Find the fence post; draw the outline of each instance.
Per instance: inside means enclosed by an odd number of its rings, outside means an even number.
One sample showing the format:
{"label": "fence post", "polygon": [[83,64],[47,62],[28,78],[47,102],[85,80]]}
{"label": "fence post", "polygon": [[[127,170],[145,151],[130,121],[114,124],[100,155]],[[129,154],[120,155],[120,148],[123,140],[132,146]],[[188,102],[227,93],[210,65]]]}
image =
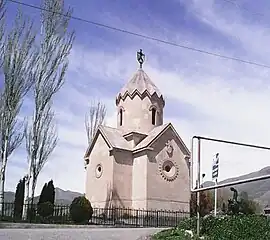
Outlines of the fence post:
{"label": "fence post", "polygon": [[[175,226],[179,225],[178,224],[178,211],[176,211],[175,214]],[[184,213],[180,212],[182,216],[182,214]]]}
{"label": "fence post", "polygon": [[156,210],[156,227],[159,227],[159,210]]}
{"label": "fence post", "polygon": [[31,224],[32,221],[32,212],[31,214],[32,209],[31,206],[32,206],[30,202],[30,199],[28,203],[27,202],[27,207],[28,213],[27,211],[28,220]]}
{"label": "fence post", "polygon": [[146,216],[146,222],[147,222],[146,226],[148,227],[149,225],[149,211],[147,209]]}
{"label": "fence post", "polygon": [[112,212],[111,210],[112,215],[113,225],[117,224],[115,222],[115,207],[112,207]]}
{"label": "fence post", "polygon": [[60,218],[61,220],[59,221],[63,224],[65,220],[65,210],[63,210],[64,208],[64,206],[60,205],[60,208],[58,208],[58,214],[56,215],[60,216],[58,215],[62,216]]}
{"label": "fence post", "polygon": [[138,211],[140,210],[136,209],[136,226],[139,226],[138,219],[139,221]]}

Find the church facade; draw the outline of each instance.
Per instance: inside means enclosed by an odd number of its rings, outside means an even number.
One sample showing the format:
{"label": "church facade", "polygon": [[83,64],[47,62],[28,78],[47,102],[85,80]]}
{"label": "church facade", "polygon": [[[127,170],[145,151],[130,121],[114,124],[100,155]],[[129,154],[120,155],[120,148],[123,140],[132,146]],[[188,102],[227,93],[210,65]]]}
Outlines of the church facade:
{"label": "church facade", "polygon": [[86,196],[93,206],[104,208],[113,206],[137,209],[156,209],[179,210],[189,211],[190,191],[190,175],[189,166],[190,152],[177,132],[171,123],[163,123],[163,112],[165,105],[165,101],[162,94],[142,68],[142,64],[144,60],[144,54],[138,51],[137,56],[140,67],[134,75],[119,92],[116,97],[117,117],[117,127],[99,126],[94,138],[87,150],[84,158],[87,164],[86,169]]}

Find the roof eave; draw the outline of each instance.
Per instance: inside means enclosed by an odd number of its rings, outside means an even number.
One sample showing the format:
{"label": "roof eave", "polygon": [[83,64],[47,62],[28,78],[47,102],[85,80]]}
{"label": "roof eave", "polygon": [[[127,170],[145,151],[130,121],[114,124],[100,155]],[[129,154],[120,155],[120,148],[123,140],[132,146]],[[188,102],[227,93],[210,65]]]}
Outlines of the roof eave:
{"label": "roof eave", "polygon": [[160,97],[161,101],[162,99],[163,107],[165,106],[165,101],[162,94],[161,93],[157,93],[156,91],[151,94],[146,88],[142,93],[136,89],[135,89],[130,93],[129,91],[125,91],[122,95],[121,91],[117,96],[116,99],[116,106],[119,102],[121,98],[122,99],[124,100],[128,95],[131,99],[132,98],[135,96],[136,93],[141,99],[145,93],[149,98],[150,98],[154,96],[156,94],[159,99]]}
{"label": "roof eave", "polygon": [[136,149],[136,151],[139,150],[146,148],[153,144],[159,137],[160,136],[161,136],[164,131],[164,130],[168,128],[169,124],[167,126],[162,129],[163,130],[159,132],[147,145],[138,149]]}
{"label": "roof eave", "polygon": [[171,123],[170,123],[155,136],[156,137],[151,140],[153,141],[150,141],[147,145],[147,146],[134,150],[138,152],[145,150],[146,148],[150,148],[150,147],[154,142],[158,140],[161,135],[166,131],[167,131],[167,129],[171,127],[171,128],[177,137],[180,141],[186,152],[185,154],[186,156],[190,156],[190,151],[185,144],[179,135],[176,131]]}
{"label": "roof eave", "polygon": [[134,134],[140,135],[143,136],[147,136],[147,134],[139,132],[132,131],[130,132],[129,132],[123,135],[123,137],[128,137]]}
{"label": "roof eave", "polygon": [[177,137],[180,141],[182,145],[186,151],[186,157],[189,156],[190,158],[191,152],[190,151],[184,142],[175,129],[171,123],[170,122],[170,126],[175,134],[176,134]]}
{"label": "roof eave", "polygon": [[102,136],[109,148],[109,150],[113,149],[114,146],[112,144],[109,140],[106,135],[102,129],[102,128],[103,127],[99,126],[93,139],[93,140],[87,149],[85,154],[84,156],[84,160],[88,159],[93,148],[97,139],[98,135],[101,134]]}
{"label": "roof eave", "polygon": [[132,150],[131,149],[121,148],[117,147],[113,147],[109,150],[110,152],[110,154],[113,150],[117,150],[131,152],[132,154]]}
{"label": "roof eave", "polygon": [[138,154],[137,153],[147,150],[152,151],[154,150],[154,148],[146,146],[147,147],[143,147],[139,149],[137,149],[131,152],[134,154]]}

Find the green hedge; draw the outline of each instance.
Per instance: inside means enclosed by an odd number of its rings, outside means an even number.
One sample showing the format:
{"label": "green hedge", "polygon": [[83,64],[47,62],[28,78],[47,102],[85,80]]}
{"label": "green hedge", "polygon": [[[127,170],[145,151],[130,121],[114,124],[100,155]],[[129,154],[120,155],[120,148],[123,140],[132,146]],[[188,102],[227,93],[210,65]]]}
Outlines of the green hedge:
{"label": "green hedge", "polygon": [[270,240],[270,222],[265,216],[253,215],[241,215],[239,216],[234,216],[226,217],[223,219],[213,218],[213,217],[205,220],[202,225],[202,234],[209,236],[211,240],[244,240],[242,239],[249,240]]}
{"label": "green hedge", "polygon": [[[228,216],[220,218],[209,217],[205,219],[202,219],[201,226],[201,235],[203,235],[205,240],[270,240],[270,222],[265,216],[259,215],[239,215],[237,216]],[[181,222],[179,226],[173,229],[163,231],[155,235],[152,239],[159,240],[187,240],[192,239],[189,235],[185,233],[185,230],[191,230],[196,233],[196,218],[192,218]],[[197,239],[199,238],[192,238]]]}

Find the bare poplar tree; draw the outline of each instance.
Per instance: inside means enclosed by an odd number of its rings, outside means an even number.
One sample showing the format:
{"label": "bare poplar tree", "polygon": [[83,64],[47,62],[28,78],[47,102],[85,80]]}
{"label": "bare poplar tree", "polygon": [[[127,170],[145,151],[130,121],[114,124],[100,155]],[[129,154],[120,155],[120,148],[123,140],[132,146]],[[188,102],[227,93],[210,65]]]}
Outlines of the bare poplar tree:
{"label": "bare poplar tree", "polygon": [[88,142],[89,146],[90,145],[99,126],[100,125],[104,123],[106,115],[106,106],[100,101],[97,102],[93,101],[92,101],[90,105],[89,110],[86,114],[85,117],[85,126]]}
{"label": "bare poplar tree", "polygon": [[[42,26],[41,41],[39,52],[39,57],[35,74],[35,81],[33,89],[34,95],[34,101],[35,105],[32,118],[28,123],[25,131],[27,142],[26,140],[26,145],[28,156],[28,161],[29,167],[26,182],[25,204],[29,204],[29,197],[30,179],[32,184],[31,191],[31,200],[33,200],[38,176],[56,145],[57,141],[57,135],[54,123],[54,112],[51,110],[53,97],[60,89],[64,83],[64,79],[68,66],[68,57],[70,53],[74,39],[74,34],[73,30],[70,34],[67,30],[71,15],[71,10],[65,10],[63,1],[47,0],[43,0],[42,6],[41,17]],[[27,218],[27,207],[25,207],[23,213],[23,218]]]}
{"label": "bare poplar tree", "polygon": [[[3,88],[0,94],[0,162],[1,166],[0,179],[0,208],[1,214],[3,210],[5,175],[8,159],[15,149],[18,148],[22,141],[24,136],[23,131],[23,123],[17,118],[20,111],[24,96],[26,95],[33,83],[32,71],[35,67],[37,56],[35,49],[33,48],[35,40],[35,35],[33,32],[32,23],[24,18],[22,14],[18,11],[15,21],[9,33],[4,33],[4,25],[1,25],[1,42],[1,68],[3,75]],[[2,11],[0,17],[2,20],[4,16]]]}
{"label": "bare poplar tree", "polygon": [[[55,148],[57,144],[58,139],[56,126],[54,120],[55,115],[49,102],[45,107],[41,115],[37,125],[34,129],[30,123],[26,128],[26,147],[28,155],[28,162],[30,165],[31,175],[32,177],[31,200],[33,200],[36,186],[37,180],[39,174],[46,162],[47,162],[48,158]],[[32,150],[31,144],[32,144],[34,137],[37,142],[36,146],[37,149]],[[31,159],[30,156],[35,156],[35,158]],[[31,122],[34,123],[34,117]],[[32,131],[33,128],[36,132]],[[28,192],[29,195],[29,189]]]}
{"label": "bare poplar tree", "polygon": [[4,44],[3,46],[4,40],[3,42],[4,38],[4,30],[5,14],[6,12],[5,7],[6,1],[2,0],[0,0],[0,66],[2,66],[3,60],[3,48]]}

